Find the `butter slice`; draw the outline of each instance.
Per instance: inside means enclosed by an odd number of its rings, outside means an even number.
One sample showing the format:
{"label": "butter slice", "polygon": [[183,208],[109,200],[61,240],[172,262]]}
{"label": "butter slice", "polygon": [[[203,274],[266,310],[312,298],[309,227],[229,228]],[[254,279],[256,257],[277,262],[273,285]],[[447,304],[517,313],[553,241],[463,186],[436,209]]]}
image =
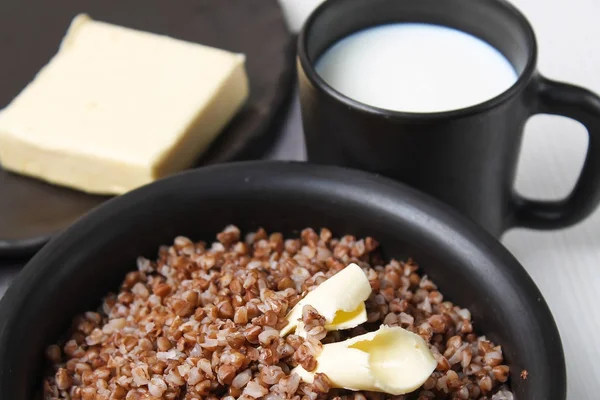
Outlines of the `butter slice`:
{"label": "butter slice", "polygon": [[201,154],[236,113],[248,97],[248,81],[244,66],[246,56],[156,34],[131,29],[93,20],[83,13],[74,19],[56,54],[34,79],[0,114],[0,161],[5,169],[92,193],[107,194],[120,194],[188,167]]}
{"label": "butter slice", "polygon": [[287,315],[288,324],[280,331],[281,337],[296,329],[296,333],[304,336],[303,323],[299,321],[302,317],[302,308],[306,305],[312,305],[326,320],[325,329],[330,330],[339,330],[353,328],[367,321],[367,316],[365,303],[372,291],[370,284],[361,268],[356,264],[352,263],[322,283],[303,298],[296,305]]}
{"label": "butter slice", "polygon": [[317,358],[317,367],[315,371],[309,372],[299,366],[292,371],[298,374],[304,382],[313,383],[315,373],[325,373],[334,387],[357,391],[362,390],[382,392],[394,395],[400,395],[414,391],[424,383],[435,369],[437,364],[426,342],[418,335],[399,327],[393,327],[381,326],[379,330],[355,337],[342,342],[325,344],[321,353]]}

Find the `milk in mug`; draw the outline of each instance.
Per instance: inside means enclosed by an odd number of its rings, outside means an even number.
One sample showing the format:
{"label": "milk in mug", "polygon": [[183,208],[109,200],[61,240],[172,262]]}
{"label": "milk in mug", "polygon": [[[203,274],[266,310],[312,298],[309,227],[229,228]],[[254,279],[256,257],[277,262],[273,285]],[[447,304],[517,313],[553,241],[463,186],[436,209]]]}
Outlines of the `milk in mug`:
{"label": "milk in mug", "polygon": [[479,38],[455,29],[436,25],[420,23],[395,23],[366,29],[350,35],[331,46],[316,62],[317,73],[335,90],[359,102],[387,110],[423,113],[449,111],[468,107],[492,99],[510,88],[517,80],[515,69],[499,51]]}

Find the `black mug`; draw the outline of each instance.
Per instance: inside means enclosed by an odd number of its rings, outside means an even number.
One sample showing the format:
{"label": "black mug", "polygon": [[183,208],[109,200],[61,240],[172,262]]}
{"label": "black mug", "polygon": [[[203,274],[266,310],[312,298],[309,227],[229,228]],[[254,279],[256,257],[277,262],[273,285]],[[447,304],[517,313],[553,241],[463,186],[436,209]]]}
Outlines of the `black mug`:
{"label": "black mug", "polygon": [[[506,1],[496,0],[328,0],[315,10],[306,22],[299,36],[298,49],[298,68],[301,106],[308,160],[316,163],[342,165],[378,173],[409,184],[446,202],[473,219],[494,236],[499,237],[506,229],[517,226],[538,229],[553,229],[569,226],[588,216],[600,202],[600,98],[586,89],[545,79],[537,70],[537,44],[532,27],[521,13]],[[446,112],[418,113],[389,111],[358,102],[333,89],[319,76],[314,67],[317,60],[332,44],[353,33],[370,27],[397,22],[422,22],[454,28],[480,38],[501,52],[513,66],[518,75],[516,83],[495,98],[469,107]],[[514,191],[515,174],[525,122],[533,115],[540,113],[562,115],[580,121],[588,130],[589,144],[583,169],[573,191],[564,199],[557,201],[540,201],[523,198]]]}

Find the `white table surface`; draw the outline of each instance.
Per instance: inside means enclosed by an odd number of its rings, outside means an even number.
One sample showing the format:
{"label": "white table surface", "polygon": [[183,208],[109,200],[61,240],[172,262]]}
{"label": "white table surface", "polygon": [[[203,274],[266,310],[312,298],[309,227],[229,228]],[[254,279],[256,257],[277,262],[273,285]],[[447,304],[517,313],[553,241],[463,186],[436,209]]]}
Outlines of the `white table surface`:
{"label": "white table surface", "polygon": [[[560,331],[567,360],[569,386],[568,399],[600,399],[600,341],[597,337],[600,332],[600,208],[587,220],[574,227],[558,231],[543,232],[520,229],[512,230],[505,235],[503,242],[520,261],[536,282],[552,310]],[[515,0],[514,2],[530,20],[537,34],[539,46],[539,69],[548,77],[582,85],[600,94],[600,0]],[[565,195],[572,187],[581,167],[587,143],[587,136],[582,126],[564,118],[538,115],[527,126],[516,186],[523,195],[540,198],[557,198]],[[281,136],[268,158],[302,160],[305,156],[298,103],[296,98]],[[0,271],[0,296],[18,270],[10,268]],[[284,0],[298,2],[315,0]]]}

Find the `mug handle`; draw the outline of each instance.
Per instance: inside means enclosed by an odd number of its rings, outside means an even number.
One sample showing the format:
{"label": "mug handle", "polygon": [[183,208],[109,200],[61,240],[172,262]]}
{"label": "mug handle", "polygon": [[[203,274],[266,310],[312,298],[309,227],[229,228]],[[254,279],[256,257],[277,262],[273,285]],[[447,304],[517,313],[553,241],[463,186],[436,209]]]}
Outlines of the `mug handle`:
{"label": "mug handle", "polygon": [[533,83],[537,97],[537,107],[533,114],[549,114],[565,116],[581,122],[587,129],[589,140],[586,158],[577,182],[571,193],[563,199],[554,201],[546,201],[526,199],[515,193],[514,203],[515,207],[515,214],[514,226],[536,229],[557,229],[572,225],[582,220],[592,213],[600,201],[600,97],[588,90],[577,86],[553,81],[539,75]]}

